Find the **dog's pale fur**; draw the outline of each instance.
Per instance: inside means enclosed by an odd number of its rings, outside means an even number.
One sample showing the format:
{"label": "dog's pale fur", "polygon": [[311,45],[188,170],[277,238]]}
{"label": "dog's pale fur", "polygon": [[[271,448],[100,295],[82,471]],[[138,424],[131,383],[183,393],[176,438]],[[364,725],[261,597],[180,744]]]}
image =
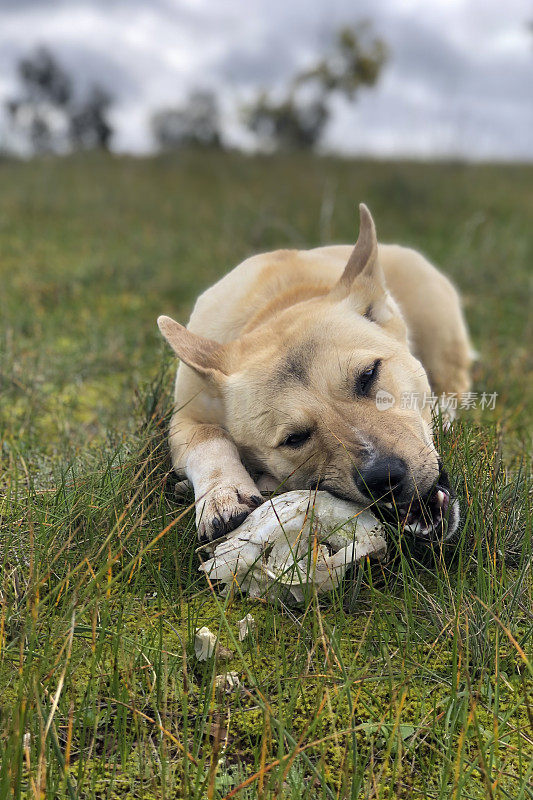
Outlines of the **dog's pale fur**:
{"label": "dog's pale fur", "polygon": [[[158,318],[161,331],[181,361],[176,379],[175,408],[169,433],[173,467],[194,485],[199,535],[210,538],[236,526],[261,500],[257,479],[292,490],[320,484],[339,495],[360,502],[363,498],[354,481],[354,472],[382,454],[398,456],[409,466],[409,481],[404,493],[426,493],[439,474],[439,459],[432,440],[430,408],[403,408],[401,398],[404,393],[460,393],[469,389],[470,346],[457,292],[450,282],[418,252],[394,245],[377,245],[373,221],[366,207],[361,205],[361,228],[357,246],[329,246],[306,251],[281,250],[248,258],[199,297],[187,329],[167,317]],[[379,373],[368,397],[354,390],[355,381],[379,360]],[[394,396],[395,404],[385,412],[377,409],[374,394],[380,387]],[[288,437],[303,430],[310,435],[300,446],[287,446]]]}

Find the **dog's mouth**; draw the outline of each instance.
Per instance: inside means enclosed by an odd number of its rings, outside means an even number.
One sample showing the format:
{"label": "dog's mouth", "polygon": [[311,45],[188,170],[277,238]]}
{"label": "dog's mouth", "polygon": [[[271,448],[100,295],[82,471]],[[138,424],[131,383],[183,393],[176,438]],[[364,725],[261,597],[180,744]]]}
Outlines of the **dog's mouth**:
{"label": "dog's mouth", "polygon": [[[416,494],[407,502],[398,503],[391,494],[380,498],[371,504],[368,509],[383,522],[413,536],[418,540],[427,544],[437,541],[450,541],[457,530],[460,518],[460,509],[459,502],[451,486],[447,472],[441,467],[436,481],[428,492],[423,496]],[[353,502],[353,498],[339,491],[325,482],[310,482],[309,489],[322,489],[341,499]]]}
{"label": "dog's mouth", "polygon": [[449,479],[445,470],[441,469],[438,479],[429,491],[422,497],[415,495],[408,502],[396,503],[392,497],[389,501],[385,498],[375,503],[372,509],[387,523],[397,526],[402,530],[413,535],[418,539],[428,542],[440,540],[448,541],[452,538],[458,526],[460,513],[458,501],[450,485]]}

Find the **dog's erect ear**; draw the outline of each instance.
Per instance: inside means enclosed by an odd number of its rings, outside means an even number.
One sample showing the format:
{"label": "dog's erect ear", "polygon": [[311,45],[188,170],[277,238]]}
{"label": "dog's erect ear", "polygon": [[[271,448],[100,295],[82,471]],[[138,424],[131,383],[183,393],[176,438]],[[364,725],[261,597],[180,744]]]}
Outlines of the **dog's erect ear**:
{"label": "dog's erect ear", "polygon": [[365,204],[361,203],[359,207],[360,215],[360,225],[359,236],[341,277],[330,293],[333,299],[344,299],[351,291],[355,278],[364,273],[371,277],[377,266],[377,240],[375,226],[371,214]]}
{"label": "dog's erect ear", "polygon": [[378,259],[378,246],[375,226],[369,210],[364,204],[360,204],[360,225],[359,236],[341,277],[330,293],[331,300],[342,301],[349,297],[356,304],[355,310],[369,320],[380,325],[399,338],[404,338],[406,334],[405,327],[399,309],[387,290],[383,271]]}
{"label": "dog's erect ear", "polygon": [[170,345],[180,360],[193,369],[203,377],[211,380],[220,385],[227,376],[225,370],[225,346],[215,341],[197,335],[167,316],[160,316],[156,321],[163,336]]}

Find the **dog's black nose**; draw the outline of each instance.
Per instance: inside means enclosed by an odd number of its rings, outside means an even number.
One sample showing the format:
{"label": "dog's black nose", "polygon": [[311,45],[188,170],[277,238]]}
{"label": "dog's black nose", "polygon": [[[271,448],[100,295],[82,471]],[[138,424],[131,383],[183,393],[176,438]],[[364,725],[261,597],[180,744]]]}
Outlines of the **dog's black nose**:
{"label": "dog's black nose", "polygon": [[407,466],[401,458],[393,456],[375,459],[368,467],[355,472],[354,477],[355,483],[359,491],[364,495],[375,501],[379,501],[385,496],[391,494],[399,495],[404,487],[404,482],[407,472]]}

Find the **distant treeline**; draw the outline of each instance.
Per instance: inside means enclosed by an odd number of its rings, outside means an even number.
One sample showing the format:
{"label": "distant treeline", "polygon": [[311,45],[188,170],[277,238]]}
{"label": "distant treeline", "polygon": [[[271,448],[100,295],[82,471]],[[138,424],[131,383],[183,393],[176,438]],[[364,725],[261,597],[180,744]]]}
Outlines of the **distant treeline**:
{"label": "distant treeline", "polygon": [[[330,51],[315,64],[291,77],[285,89],[274,93],[260,88],[254,100],[239,110],[243,125],[255,136],[258,148],[272,150],[314,149],[319,145],[330,117],[332,99],[336,95],[354,103],[361,87],[371,87],[376,84],[387,58],[387,49],[382,39],[373,34],[367,23],[351,28],[343,28],[336,35]],[[106,87],[96,83],[81,93],[70,74],[48,49],[40,47],[16,64],[20,91],[6,102],[9,129],[3,149],[26,154],[67,153],[87,149],[110,149],[114,134],[112,112],[116,99]],[[196,88],[191,91],[184,102],[158,110],[149,119],[155,147],[161,151],[173,151],[186,147],[209,148],[225,148],[225,142],[219,101],[214,89]]]}

